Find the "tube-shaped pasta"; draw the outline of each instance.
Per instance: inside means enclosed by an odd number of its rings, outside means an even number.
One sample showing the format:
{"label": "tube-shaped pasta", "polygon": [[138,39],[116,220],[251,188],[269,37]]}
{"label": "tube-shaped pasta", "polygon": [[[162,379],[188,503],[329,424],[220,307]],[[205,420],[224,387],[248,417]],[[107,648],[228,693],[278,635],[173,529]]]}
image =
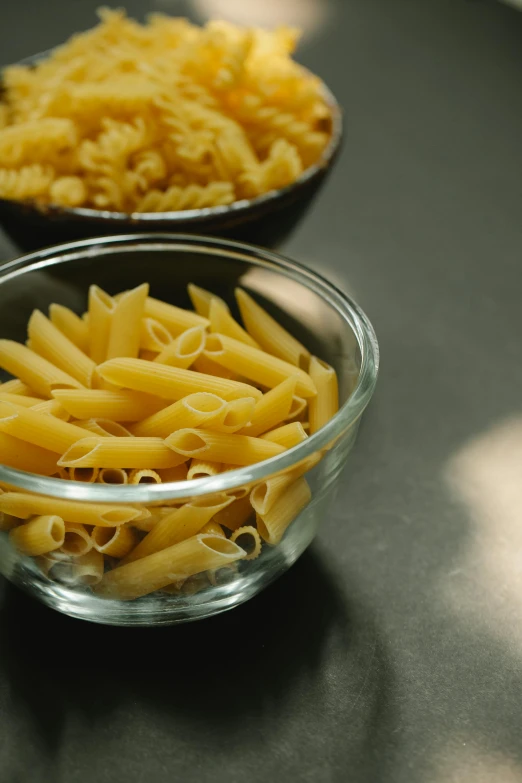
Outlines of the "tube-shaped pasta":
{"label": "tube-shaped pasta", "polygon": [[93,483],[97,480],[99,471],[98,468],[70,468],[68,472],[70,480],[77,481],[84,483]]}
{"label": "tube-shaped pasta", "polygon": [[238,375],[232,371],[214,362],[202,353],[191,365],[191,369],[203,374],[210,375],[231,380],[238,380]]}
{"label": "tube-shaped pasta", "polygon": [[209,323],[207,319],[197,314],[150,297],[146,299],[145,312],[146,316],[150,317],[163,323],[171,333],[176,336],[182,332],[194,326],[198,326],[208,327]]}
{"label": "tube-shaped pasta", "polygon": [[270,458],[284,451],[284,447],[278,444],[247,436],[214,432],[192,428],[185,428],[173,433],[165,440],[165,444],[175,452],[187,458],[194,457],[215,462],[231,463],[237,465],[250,465]]}
{"label": "tube-shaped pasta", "polygon": [[292,422],[266,433],[260,437],[265,440],[282,445],[285,449],[289,449],[307,439],[307,435],[301,423],[299,422]]}
{"label": "tube-shaped pasta", "polygon": [[118,558],[123,558],[136,546],[139,540],[137,533],[131,526],[124,525],[117,528],[98,527],[94,527],[91,534],[92,543],[95,549],[102,554]]}
{"label": "tube-shaped pasta", "polygon": [[240,430],[240,434],[250,435],[255,437],[275,427],[287,418],[291,408],[293,396],[295,391],[296,381],[296,377],[291,377],[276,386],[263,395],[256,403],[255,408],[250,423]]}
{"label": "tube-shaped pasta", "polygon": [[15,378],[0,385],[0,392],[5,393],[34,397],[38,396],[34,391],[34,390],[24,383],[17,378]]}
{"label": "tube-shaped pasta", "polygon": [[173,468],[161,469],[157,471],[157,472],[161,479],[162,483],[176,482],[181,481],[185,481],[187,478],[187,473],[188,469],[186,463],[184,463]]}
{"label": "tube-shaped pasta", "polygon": [[[128,483],[128,474],[123,468],[104,468],[99,470],[98,479],[98,483],[109,485],[124,485]],[[83,468],[83,470],[89,470],[89,468]],[[91,471],[96,469],[90,468]]]}
{"label": "tube-shaped pasta", "polygon": [[204,355],[222,365],[237,372],[242,376],[265,387],[272,388],[290,377],[296,376],[296,391],[305,398],[312,397],[316,394],[315,386],[309,375],[299,368],[277,357],[233,339],[220,334],[212,334],[207,337]]}
{"label": "tube-shaped pasta", "polygon": [[305,416],[308,403],[308,401],[301,397],[294,395],[292,399],[291,406],[286,420],[294,420],[298,419],[301,420]]}
{"label": "tube-shaped pasta", "polygon": [[129,475],[129,484],[142,484],[146,483],[153,484],[157,484],[162,483],[162,479],[156,471],[149,469],[133,469]]}
{"label": "tube-shaped pasta", "polygon": [[0,430],[4,433],[49,450],[61,453],[67,449],[75,442],[85,437],[85,432],[81,428],[57,418],[9,403],[0,402]]}
{"label": "tube-shaped pasta", "polygon": [[262,515],[268,512],[274,504],[295,481],[314,467],[320,459],[317,455],[304,459],[297,467],[283,473],[273,476],[258,484],[252,489],[250,496],[250,501],[253,508],[258,514]]}
{"label": "tube-shaped pasta", "polygon": [[171,400],[178,400],[192,393],[203,392],[213,393],[228,401],[248,396],[259,398],[262,393],[257,389],[247,384],[207,375],[187,369],[178,368],[138,359],[121,358],[107,361],[97,369],[102,378],[116,386],[145,392]]}
{"label": "tube-shaped pasta", "polygon": [[106,355],[107,359],[118,357],[137,357],[139,352],[141,331],[141,320],[144,314],[145,302],[150,288],[147,282],[135,288],[124,292],[117,300],[110,321],[110,330]]}
{"label": "tube-shaped pasta", "polygon": [[338,410],[339,405],[338,386],[337,376],[335,370],[325,362],[313,356],[310,361],[310,375],[314,381],[317,389],[317,396],[309,402],[309,413],[310,433],[312,434],[316,432],[328,422],[335,414]]}
{"label": "tube-shaped pasta", "polygon": [[57,390],[52,394],[71,415],[80,420],[94,418],[100,418],[126,422],[139,421],[151,415],[167,405],[165,401],[139,392],[123,391],[94,390]]}
{"label": "tube-shaped pasta", "polygon": [[65,522],[65,534],[63,543],[61,547],[61,552],[70,556],[76,556],[83,555],[90,551],[93,545],[90,534],[82,524],[70,522]]}
{"label": "tube-shaped pasta", "polygon": [[206,524],[201,530],[201,534],[205,534],[221,536],[226,538],[225,534],[221,526],[212,520]]}
{"label": "tube-shaped pasta", "polygon": [[38,556],[58,549],[63,545],[65,533],[65,525],[63,519],[56,515],[43,515],[38,516],[26,523],[12,529],[9,534],[9,538],[12,544],[22,553],[31,556]]}
{"label": "tube-shaped pasta", "polygon": [[205,423],[205,429],[226,433],[234,433],[244,428],[251,420],[254,413],[256,401],[251,397],[246,397],[237,400],[233,400],[227,403],[224,410],[215,418]]}
{"label": "tube-shaped pasta", "polygon": [[111,598],[132,599],[148,594],[194,574],[209,570],[215,570],[244,557],[245,553],[239,546],[220,536],[200,534],[149,556],[114,569],[106,574],[96,589],[97,593]]}
{"label": "tube-shaped pasta", "polygon": [[247,560],[254,560],[260,555],[262,546],[260,534],[254,526],[244,526],[234,530],[229,539],[238,545],[247,552],[247,554],[244,559]]}
{"label": "tube-shaped pasta", "polygon": [[186,476],[187,480],[194,480],[208,476],[217,475],[221,470],[221,464],[197,459],[192,459]]}
{"label": "tube-shaped pasta", "polygon": [[254,299],[241,288],[237,288],[235,294],[243,322],[249,334],[258,342],[262,349],[279,358],[302,369],[307,369],[310,354],[308,350],[261,307],[256,303]]}
{"label": "tube-shaped pasta", "polygon": [[129,430],[119,423],[106,418],[92,418],[85,420],[79,420],[75,422],[75,426],[88,431],[100,437],[132,437],[132,434]]}
{"label": "tube-shaped pasta", "polygon": [[191,283],[186,286],[194,308],[199,315],[208,319],[209,315],[211,299],[217,299],[227,311],[228,307],[223,299],[202,288]]}
{"label": "tube-shaped pasta", "polygon": [[71,579],[75,584],[79,584],[87,586],[93,586],[99,583],[103,577],[104,571],[104,556],[94,548],[85,554],[76,557],[71,564]]}
{"label": "tube-shaped pasta", "polygon": [[114,527],[150,515],[145,509],[132,506],[86,503],[18,492],[7,492],[0,495],[0,511],[24,519],[36,515],[48,515],[54,513],[69,522],[76,522],[80,524]]}
{"label": "tube-shaped pasta", "polygon": [[286,530],[290,524],[310,501],[311,497],[310,487],[304,478],[300,478],[287,488],[286,492],[282,494],[266,513],[257,515],[257,528],[262,538],[270,545],[275,545],[280,542]]}
{"label": "tube-shaped pasta", "polygon": [[0,401],[5,402],[10,402],[23,407],[32,407],[38,404],[48,402],[41,399],[41,398],[6,392],[2,391],[3,386],[0,386]]}
{"label": "tube-shaped pasta", "polygon": [[167,345],[154,359],[155,362],[185,369],[189,368],[201,354],[205,347],[206,333],[204,327],[200,326],[196,326],[185,331]]}
{"label": "tube-shaped pasta", "polygon": [[152,437],[166,437],[176,430],[188,425],[197,426],[201,424],[207,424],[226,412],[226,402],[216,395],[203,392],[191,394],[143,420],[131,427],[132,434],[141,437],[145,436]]}
{"label": "tube-shaped pasta", "polygon": [[89,354],[92,359],[97,365],[106,360],[111,330],[111,321],[116,305],[114,299],[108,294],[96,285],[91,285],[89,289],[89,308],[88,312],[89,318]]}
{"label": "tube-shaped pasta", "polygon": [[50,321],[40,310],[34,310],[28,322],[28,333],[31,344],[32,350],[69,375],[77,380],[85,387],[91,387],[93,375],[96,366],[94,362]]}
{"label": "tube-shaped pasta", "polygon": [[49,308],[49,315],[51,322],[58,329],[82,351],[87,355],[89,351],[89,330],[88,323],[81,318],[68,308],[59,304],[51,304]]}
{"label": "tube-shaped pasta", "polygon": [[186,461],[186,457],[174,453],[161,438],[105,438],[87,437],[77,442],[63,454],[57,464],[64,467],[84,467],[117,468],[123,464],[128,468],[169,468]]}
{"label": "tube-shaped pasta", "polygon": [[217,333],[222,334],[256,348],[260,347],[258,343],[240,325],[231,315],[227,307],[223,305],[222,301],[215,298],[211,300],[209,311],[210,329],[211,333]]}
{"label": "tube-shaped pasta", "polygon": [[169,547],[198,533],[212,518],[216,514],[232,502],[232,499],[223,493],[201,498],[184,505],[159,519],[151,530],[126,558],[125,562],[130,562],[147,556],[162,549]]}
{"label": "tube-shaped pasta", "polygon": [[223,509],[214,516],[213,521],[221,526],[223,526],[230,530],[235,530],[243,526],[253,515],[253,511],[248,494],[244,496],[234,499],[232,503]]}
{"label": "tube-shaped pasta", "polygon": [[57,470],[57,454],[4,433],[0,431],[0,462],[5,465],[23,471],[49,476],[53,475]]}
{"label": "tube-shaped pasta", "polygon": [[0,513],[0,531],[4,532],[8,532],[19,525],[21,522],[21,520],[9,514]]}
{"label": "tube-shaped pasta", "polygon": [[50,415],[62,420],[63,421],[68,422],[70,418],[70,415],[57,400],[51,399],[53,400],[41,400],[32,406],[32,410],[37,413]]}
{"label": "tube-shaped pasta", "polygon": [[46,398],[50,398],[53,390],[59,388],[82,388],[82,384],[75,378],[69,375],[23,345],[10,340],[0,340],[0,367],[19,378],[37,393]]}
{"label": "tube-shaped pasta", "polygon": [[140,328],[140,351],[146,351],[156,354],[160,352],[165,348],[172,343],[173,339],[171,334],[164,325],[152,318],[142,318]]}

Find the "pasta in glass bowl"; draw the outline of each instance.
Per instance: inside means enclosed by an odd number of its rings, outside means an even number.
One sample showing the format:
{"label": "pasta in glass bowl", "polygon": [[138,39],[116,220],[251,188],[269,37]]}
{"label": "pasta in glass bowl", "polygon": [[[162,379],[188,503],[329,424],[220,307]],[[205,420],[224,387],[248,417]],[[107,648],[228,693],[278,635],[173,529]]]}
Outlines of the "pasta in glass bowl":
{"label": "pasta in glass bowl", "polygon": [[85,240],[34,253],[7,264],[0,271],[0,365],[14,377],[0,385],[0,573],[42,602],[66,614],[100,623],[126,625],[170,624],[211,616],[247,601],[291,566],[312,541],[331,504],[362,415],[375,389],[379,349],[369,320],[350,299],[318,275],[270,251],[236,242],[185,235],[145,234]]}

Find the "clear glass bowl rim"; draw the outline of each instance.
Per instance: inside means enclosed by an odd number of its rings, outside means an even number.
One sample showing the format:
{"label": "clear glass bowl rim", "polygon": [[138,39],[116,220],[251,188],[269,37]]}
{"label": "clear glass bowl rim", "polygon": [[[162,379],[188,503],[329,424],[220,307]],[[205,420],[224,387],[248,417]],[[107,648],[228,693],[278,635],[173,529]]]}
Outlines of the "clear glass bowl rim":
{"label": "clear glass bowl rim", "polygon": [[198,251],[242,260],[249,264],[272,270],[304,285],[333,307],[353,329],[361,354],[361,365],[355,389],[333,418],[320,430],[298,445],[271,459],[219,475],[190,481],[190,492],[186,481],[153,485],[119,486],[96,485],[45,477],[0,465],[0,481],[31,492],[59,498],[104,503],[150,503],[168,499],[195,497],[237,488],[245,484],[259,482],[280,471],[287,469],[326,446],[352,426],[362,414],[373,394],[377,379],[379,363],[379,350],[376,335],[372,325],[365,313],[351,298],[319,274],[298,263],[270,250],[242,242],[192,234],[150,233],[91,238],[54,246],[22,256],[0,267],[0,285],[7,279],[18,276],[19,270],[31,271],[42,270],[59,262],[67,262],[105,254],[111,255],[123,249],[157,251],[174,249]]}

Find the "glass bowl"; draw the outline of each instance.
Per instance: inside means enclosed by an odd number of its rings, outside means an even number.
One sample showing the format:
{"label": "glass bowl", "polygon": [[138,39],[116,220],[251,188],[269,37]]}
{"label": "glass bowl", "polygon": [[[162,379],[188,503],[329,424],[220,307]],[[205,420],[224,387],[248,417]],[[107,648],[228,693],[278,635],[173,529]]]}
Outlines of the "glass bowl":
{"label": "glass bowl", "polygon": [[190,281],[223,297],[236,313],[232,291],[239,284],[254,294],[258,301],[313,352],[337,369],[341,404],[339,412],[320,430],[296,446],[264,462],[189,482],[112,486],[48,478],[0,465],[0,487],[5,491],[31,493],[53,499],[57,506],[65,499],[76,501],[83,513],[95,504],[119,504],[132,513],[136,526],[143,528],[143,518],[163,508],[192,500],[198,503],[222,492],[234,497],[236,522],[245,516],[244,499],[257,486],[258,498],[268,477],[291,475],[307,482],[311,492],[279,541],[265,542],[257,559],[240,560],[227,567],[182,579],[165,589],[129,601],[100,595],[88,568],[80,569],[74,555],[61,555],[60,561],[25,557],[12,546],[4,519],[0,536],[0,571],[5,577],[47,605],[72,616],[106,624],[123,625],[171,624],[206,617],[227,610],[251,598],[287,570],[308,547],[334,498],[348,454],[354,444],[360,419],[374,391],[378,368],[378,346],[372,326],[358,306],[321,276],[268,250],[226,240],[186,235],[148,234],[92,239],[51,248],[14,260],[0,269],[0,337],[25,342],[27,321],[34,307],[45,311],[53,301],[81,313],[86,307],[88,287],[95,282],[111,294],[149,281],[152,295],[179,306],[190,307],[186,286]]}

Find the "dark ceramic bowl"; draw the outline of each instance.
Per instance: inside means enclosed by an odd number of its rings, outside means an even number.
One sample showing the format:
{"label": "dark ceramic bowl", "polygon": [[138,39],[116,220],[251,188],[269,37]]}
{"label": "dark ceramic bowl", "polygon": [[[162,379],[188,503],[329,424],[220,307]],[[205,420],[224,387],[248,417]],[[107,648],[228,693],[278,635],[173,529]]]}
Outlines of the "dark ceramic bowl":
{"label": "dark ceramic bowl", "polygon": [[[275,247],[288,236],[307,211],[333,165],[339,151],[343,134],[341,109],[333,94],[324,86],[325,98],[332,111],[331,138],[319,161],[304,171],[296,181],[287,187],[272,191],[250,200],[244,199],[225,206],[179,211],[132,214],[83,208],[70,208],[0,199],[0,222],[4,230],[20,248],[30,250],[62,242],[99,236],[145,232],[178,232],[203,234],[245,240],[268,247]],[[48,52],[23,60],[21,64],[35,64],[48,56]]]}

